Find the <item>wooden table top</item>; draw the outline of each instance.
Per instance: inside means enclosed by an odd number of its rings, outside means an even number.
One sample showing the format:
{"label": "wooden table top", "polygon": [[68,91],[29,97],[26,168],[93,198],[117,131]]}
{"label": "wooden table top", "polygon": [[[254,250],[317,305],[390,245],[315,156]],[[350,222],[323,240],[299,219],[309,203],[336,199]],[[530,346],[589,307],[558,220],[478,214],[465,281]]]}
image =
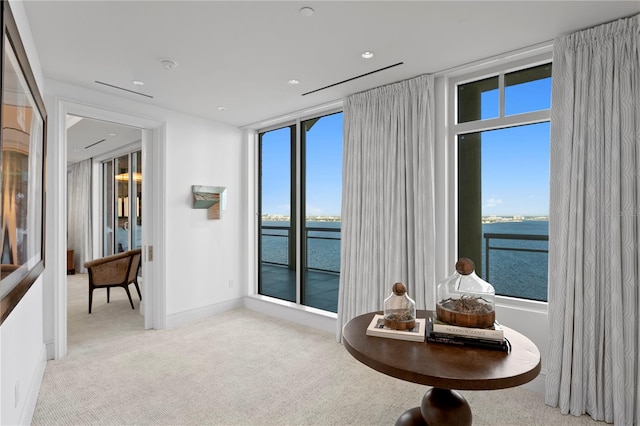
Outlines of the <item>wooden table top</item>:
{"label": "wooden table top", "polygon": [[[541,367],[540,353],[535,344],[525,336],[503,325],[506,338],[510,341],[512,349],[509,353],[485,349],[480,349],[435,343],[414,342],[366,335],[366,330],[374,315],[383,312],[372,312],[357,317],[348,322],[343,329],[343,342],[345,347],[352,356],[364,364],[387,375],[411,382],[447,389],[468,390],[485,390],[502,389],[522,385],[534,379],[539,374]],[[417,318],[426,318],[432,311],[418,310]]]}

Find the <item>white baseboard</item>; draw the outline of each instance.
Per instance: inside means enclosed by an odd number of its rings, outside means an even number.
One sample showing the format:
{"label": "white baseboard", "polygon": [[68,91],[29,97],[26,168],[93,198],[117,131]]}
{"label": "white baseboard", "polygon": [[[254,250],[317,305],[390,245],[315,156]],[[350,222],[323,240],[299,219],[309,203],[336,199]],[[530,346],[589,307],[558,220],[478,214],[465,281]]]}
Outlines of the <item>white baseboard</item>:
{"label": "white baseboard", "polygon": [[54,360],[55,358],[55,346],[54,342],[51,340],[45,342],[46,359],[49,360]]}
{"label": "white baseboard", "polygon": [[235,309],[242,308],[244,305],[242,298],[238,298],[190,310],[168,315],[166,324],[167,328],[173,328],[190,322],[226,312]]}
{"label": "white baseboard", "polygon": [[541,371],[541,372],[535,379],[530,382],[523,385],[520,387],[545,395],[545,387],[546,375],[545,371]]}
{"label": "white baseboard", "polygon": [[20,425],[29,425],[31,424],[39,393],[42,383],[47,362],[47,350],[46,345],[43,344],[38,364],[30,382],[26,400],[20,415]]}
{"label": "white baseboard", "polygon": [[329,313],[315,308],[305,307],[288,302],[258,295],[251,295],[244,298],[244,306],[245,308],[278,318],[294,322],[335,334],[337,321],[336,314]]}

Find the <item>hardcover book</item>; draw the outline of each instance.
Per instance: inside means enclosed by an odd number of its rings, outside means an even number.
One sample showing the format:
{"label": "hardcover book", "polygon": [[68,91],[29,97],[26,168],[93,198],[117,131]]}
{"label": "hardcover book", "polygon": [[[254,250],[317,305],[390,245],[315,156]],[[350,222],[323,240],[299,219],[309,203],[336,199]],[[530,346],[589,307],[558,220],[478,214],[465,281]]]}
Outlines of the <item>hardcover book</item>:
{"label": "hardcover book", "polygon": [[488,328],[480,328],[464,327],[448,324],[437,319],[435,313],[432,319],[432,328],[433,332],[437,333],[474,338],[497,340],[500,341],[504,340],[504,330],[496,321],[493,326]]}
{"label": "hardcover book", "polygon": [[384,326],[384,316],[380,314],[375,314],[367,329],[366,335],[371,336],[381,337],[419,342],[425,342],[426,318],[416,318],[415,327],[409,330],[396,330],[388,328]]}
{"label": "hardcover book", "polygon": [[477,338],[475,337],[468,337],[457,335],[438,333],[433,331],[433,319],[428,317],[426,328],[426,341],[432,343],[439,343],[470,347],[479,348],[509,352],[511,348],[510,343],[507,339],[503,338],[502,340]]}

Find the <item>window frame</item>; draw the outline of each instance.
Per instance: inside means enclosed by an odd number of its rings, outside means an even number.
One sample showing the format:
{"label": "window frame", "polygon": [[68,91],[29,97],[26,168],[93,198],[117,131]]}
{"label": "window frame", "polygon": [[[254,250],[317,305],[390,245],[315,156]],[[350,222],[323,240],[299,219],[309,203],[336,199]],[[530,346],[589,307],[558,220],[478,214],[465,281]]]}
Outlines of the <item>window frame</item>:
{"label": "window frame", "polygon": [[[256,167],[255,186],[256,190],[255,257],[256,278],[253,286],[254,296],[266,301],[337,319],[337,313],[302,304],[304,298],[303,291],[303,268],[307,262],[301,257],[304,253],[303,246],[303,233],[306,217],[306,207],[304,203],[306,199],[306,188],[304,180],[306,172],[306,167],[303,161],[305,157],[305,140],[302,129],[302,124],[306,121],[345,112],[341,102],[331,104],[335,106],[328,108],[318,107],[304,113],[288,115],[282,120],[269,120],[269,126],[255,128],[256,139]],[[294,302],[261,294],[261,236],[262,198],[262,149],[261,144],[264,133],[288,127],[293,128],[292,137],[296,138],[292,141],[292,182],[295,186],[295,193],[291,195],[295,202],[295,210],[293,205],[290,216],[295,235],[296,289],[296,298]]]}
{"label": "window frame", "polygon": [[[445,129],[444,133],[446,166],[444,191],[448,194],[446,204],[446,238],[450,241],[443,257],[447,265],[454,265],[458,258],[459,219],[458,186],[458,175],[459,171],[458,158],[458,136],[460,135],[551,121],[551,109],[509,115],[505,115],[504,82],[505,74],[553,62],[551,44],[534,51],[505,56],[476,66],[460,69],[445,75],[444,97],[446,102]],[[458,109],[457,86],[495,76],[499,77],[499,113],[497,118],[458,123]],[[497,295],[495,304],[535,311],[546,311],[549,302]]]}

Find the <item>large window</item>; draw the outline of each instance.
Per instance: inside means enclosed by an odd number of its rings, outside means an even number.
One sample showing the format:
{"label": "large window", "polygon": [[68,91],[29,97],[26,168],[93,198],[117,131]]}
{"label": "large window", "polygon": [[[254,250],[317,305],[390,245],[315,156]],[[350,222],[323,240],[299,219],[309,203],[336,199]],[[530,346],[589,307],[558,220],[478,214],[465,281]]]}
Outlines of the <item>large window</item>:
{"label": "large window", "polygon": [[457,155],[458,256],[471,258],[476,263],[476,272],[493,285],[499,295],[543,301],[547,299],[549,185],[549,145],[551,89],[551,63],[547,61],[514,69],[493,70],[492,74],[456,79],[453,84],[456,109],[456,121],[452,127]]}
{"label": "large window", "polygon": [[283,300],[332,312],[337,312],[338,287],[340,268],[340,224],[342,152],[342,112],[301,121],[283,127],[259,133],[260,155],[259,192],[259,272],[258,293]]}
{"label": "large window", "polygon": [[142,180],[142,151],[136,151],[102,162],[103,176],[103,198],[102,202],[103,210],[103,252],[104,256],[141,247],[142,224],[141,220]]}

